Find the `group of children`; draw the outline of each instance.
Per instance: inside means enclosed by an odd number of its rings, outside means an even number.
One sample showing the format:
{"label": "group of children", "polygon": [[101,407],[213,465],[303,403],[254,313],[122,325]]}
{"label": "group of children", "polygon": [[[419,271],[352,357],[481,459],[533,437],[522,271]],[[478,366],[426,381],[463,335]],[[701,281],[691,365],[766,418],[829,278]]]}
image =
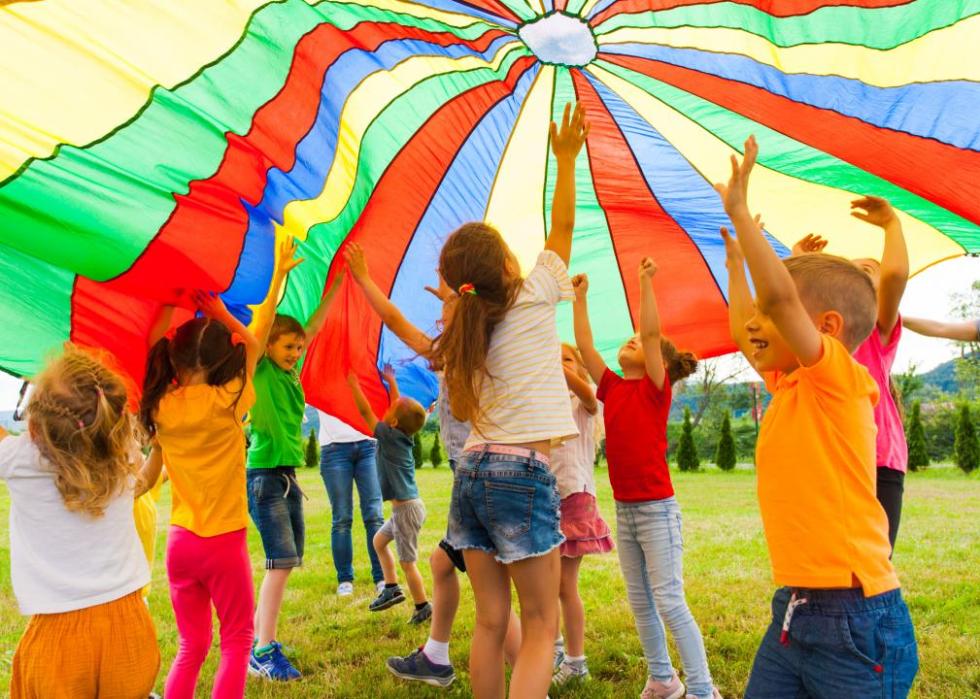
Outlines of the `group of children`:
{"label": "group of children", "polygon": [[[476,698],[505,696],[505,661],[511,665],[509,697],[544,698],[552,684],[587,677],[584,608],[577,588],[582,557],[613,550],[612,533],[596,508],[594,421],[602,419],[616,514],[616,548],[648,669],[642,699],[717,698],[699,627],[686,603],[683,583],[681,517],[666,460],[666,429],[673,385],[694,371],[698,361],[663,337],[654,286],[657,264],[648,256],[639,263],[639,331],[619,349],[620,375],[608,368],[591,339],[587,276],[569,274],[575,206],[575,162],[590,127],[578,106],[550,134],[557,170],[551,228],[544,250],[526,277],[498,231],[482,223],[465,224],[449,236],[438,259],[443,331],[435,338],[410,323],[371,279],[364,250],[352,242],[344,249],[349,275],[384,323],[440,374],[440,424],[454,476],[447,535],[429,556],[434,588],[430,603],[416,564],[426,510],[415,482],[411,439],[427,419],[424,407],[399,393],[393,371],[384,371],[391,406],[376,416],[353,375],[348,381],[355,404],[378,443],[378,480],[393,513],[373,539],[385,580],[370,608],[378,612],[405,600],[389,546],[393,542],[415,606],[411,622],[432,621],[424,646],[386,665],[398,677],[446,687],[456,679],[448,648],[460,594],[457,571],[469,574],[477,608],[468,669]],[[242,697],[247,672],[282,681],[300,677],[277,640],[277,621],[289,573],[302,564],[304,549],[303,494],[294,472],[303,462],[301,428],[304,397],[297,370],[306,339],[318,332],[342,274],[305,325],[274,311],[284,277],[298,262],[286,242],[268,298],[249,331],[213,295],[194,294],[201,315],[170,331],[169,309],[155,325],[137,417],[124,380],[101,357],[70,347],[35,379],[26,435],[0,437],[0,475],[10,487],[12,579],[22,612],[33,616],[14,657],[11,690],[13,697],[148,697],[161,662],[152,622],[140,595],[150,575],[133,520],[134,500],[159,482],[163,462],[173,490],[166,563],[180,646],[165,683],[166,699],[191,699],[212,638],[212,608],[219,619],[221,654],[212,697]],[[758,147],[750,137],[741,164],[733,156],[731,181],[717,187],[737,235],[722,230],[728,256],[731,335],[774,394],[760,432],[757,456],[759,502],[776,585],[772,618],[754,662],[746,697],[906,696],[917,669],[915,634],[890,559],[900,513],[905,447],[897,406],[887,386],[901,325],[897,308],[909,270],[900,224],[886,201],[872,198],[855,201],[855,214],[886,231],[883,261],[849,261],[823,254],[823,241],[809,236],[786,262],[779,260],[747,206],[747,190]],[[249,514],[263,541],[266,573],[256,602],[246,541]],[[576,346],[560,344],[555,323],[556,305],[572,300]],[[682,682],[668,654],[665,625],[673,635],[685,677]],[[250,413],[252,440],[247,451],[241,425]],[[519,599],[519,619],[510,606],[512,585]],[[142,465],[133,451],[146,444]]]}

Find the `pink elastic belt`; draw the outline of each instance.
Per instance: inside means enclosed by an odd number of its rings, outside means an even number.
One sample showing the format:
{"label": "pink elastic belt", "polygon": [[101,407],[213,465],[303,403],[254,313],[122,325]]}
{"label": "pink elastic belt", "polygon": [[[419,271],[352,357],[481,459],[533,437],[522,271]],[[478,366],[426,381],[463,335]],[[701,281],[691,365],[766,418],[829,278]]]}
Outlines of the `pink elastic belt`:
{"label": "pink elastic belt", "polygon": [[550,465],[549,456],[538,451],[524,447],[509,446],[496,444],[490,445],[486,444],[468,449],[463,453],[468,453],[481,454],[486,453],[506,455],[531,458],[546,465]]}

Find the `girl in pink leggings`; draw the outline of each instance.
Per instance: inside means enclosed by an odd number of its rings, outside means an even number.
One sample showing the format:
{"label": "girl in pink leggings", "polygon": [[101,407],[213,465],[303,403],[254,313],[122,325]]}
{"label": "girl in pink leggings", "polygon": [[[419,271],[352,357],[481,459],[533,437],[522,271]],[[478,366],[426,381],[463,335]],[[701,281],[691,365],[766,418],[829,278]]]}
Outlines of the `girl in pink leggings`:
{"label": "girl in pink leggings", "polygon": [[241,419],[255,400],[252,377],[261,348],[253,336],[227,310],[219,298],[200,293],[194,297],[204,316],[188,321],[153,345],[149,354],[140,417],[161,446],[172,487],[172,511],[166,559],[172,602],[179,634],[179,650],[167,678],[164,695],[169,699],[193,699],[199,673],[212,642],[212,606],[220,621],[221,657],[211,697],[225,699],[242,698],[253,637],[254,592],[246,542],[247,511],[245,481],[245,442]]}

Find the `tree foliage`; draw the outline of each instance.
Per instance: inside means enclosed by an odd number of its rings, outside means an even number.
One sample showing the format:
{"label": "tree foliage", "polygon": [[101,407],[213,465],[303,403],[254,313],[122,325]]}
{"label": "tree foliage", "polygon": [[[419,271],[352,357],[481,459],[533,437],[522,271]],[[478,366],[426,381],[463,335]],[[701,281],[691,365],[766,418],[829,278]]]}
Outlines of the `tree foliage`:
{"label": "tree foliage", "polygon": [[908,437],[908,466],[913,471],[924,470],[929,464],[930,460],[928,452],[924,427],[921,418],[921,405],[920,401],[914,401],[912,407],[907,431]]}
{"label": "tree foliage", "polygon": [[685,407],[683,426],[677,452],[677,464],[681,471],[693,471],[698,469],[700,464],[694,440],[691,411]]}
{"label": "tree foliage", "polygon": [[320,450],[316,432],[311,430],[306,444],[305,457],[305,465],[310,468],[314,468],[318,466],[320,462]]}
{"label": "tree foliage", "polygon": [[413,438],[413,456],[416,470],[422,467],[424,462],[423,459],[422,445],[420,433],[417,432]]}
{"label": "tree foliage", "polygon": [[958,467],[966,473],[972,473],[980,464],[980,443],[968,404],[964,404],[960,407],[954,446],[955,460]]}
{"label": "tree foliage", "polygon": [[436,431],[430,453],[430,461],[435,469],[440,466],[443,460],[443,455],[441,442],[439,433]]}
{"label": "tree foliage", "polygon": [[736,447],[731,427],[731,422],[729,412],[725,411],[721,426],[720,435],[717,447],[715,459],[716,465],[722,470],[729,471],[735,468],[737,459],[736,454]]}

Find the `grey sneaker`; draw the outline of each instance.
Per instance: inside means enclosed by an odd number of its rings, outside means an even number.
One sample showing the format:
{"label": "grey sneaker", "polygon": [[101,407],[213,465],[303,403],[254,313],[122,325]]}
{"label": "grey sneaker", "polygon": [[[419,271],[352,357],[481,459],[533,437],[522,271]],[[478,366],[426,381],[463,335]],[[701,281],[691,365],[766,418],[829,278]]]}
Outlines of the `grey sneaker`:
{"label": "grey sneaker", "polygon": [[338,585],[337,591],[337,596],[351,596],[354,592],[354,588],[353,583],[349,582],[343,582]]}
{"label": "grey sneaker", "polygon": [[556,686],[560,686],[570,681],[583,681],[589,678],[590,674],[587,665],[585,661],[573,662],[565,659],[561,664],[555,674],[552,681]]}
{"label": "grey sneaker", "polygon": [[424,653],[421,647],[406,657],[389,657],[386,664],[389,671],[399,679],[420,681],[433,686],[448,687],[453,683],[456,677],[452,665],[441,665],[431,662]]}
{"label": "grey sneaker", "polygon": [[431,603],[427,602],[422,608],[414,610],[413,614],[408,623],[414,625],[420,624],[431,619],[432,613],[432,608]]}
{"label": "grey sneaker", "polygon": [[383,588],[377,598],[370,603],[369,608],[370,611],[381,611],[389,608],[395,605],[405,601],[405,597],[400,587],[396,585],[395,587],[389,588]]}
{"label": "grey sneaker", "polygon": [[681,699],[685,694],[685,687],[675,671],[671,679],[666,682],[657,681],[649,677],[645,686],[640,696],[640,699]]}
{"label": "grey sneaker", "polygon": [[565,659],[564,647],[556,645],[554,648],[553,665],[553,672],[557,672],[563,663]]}

